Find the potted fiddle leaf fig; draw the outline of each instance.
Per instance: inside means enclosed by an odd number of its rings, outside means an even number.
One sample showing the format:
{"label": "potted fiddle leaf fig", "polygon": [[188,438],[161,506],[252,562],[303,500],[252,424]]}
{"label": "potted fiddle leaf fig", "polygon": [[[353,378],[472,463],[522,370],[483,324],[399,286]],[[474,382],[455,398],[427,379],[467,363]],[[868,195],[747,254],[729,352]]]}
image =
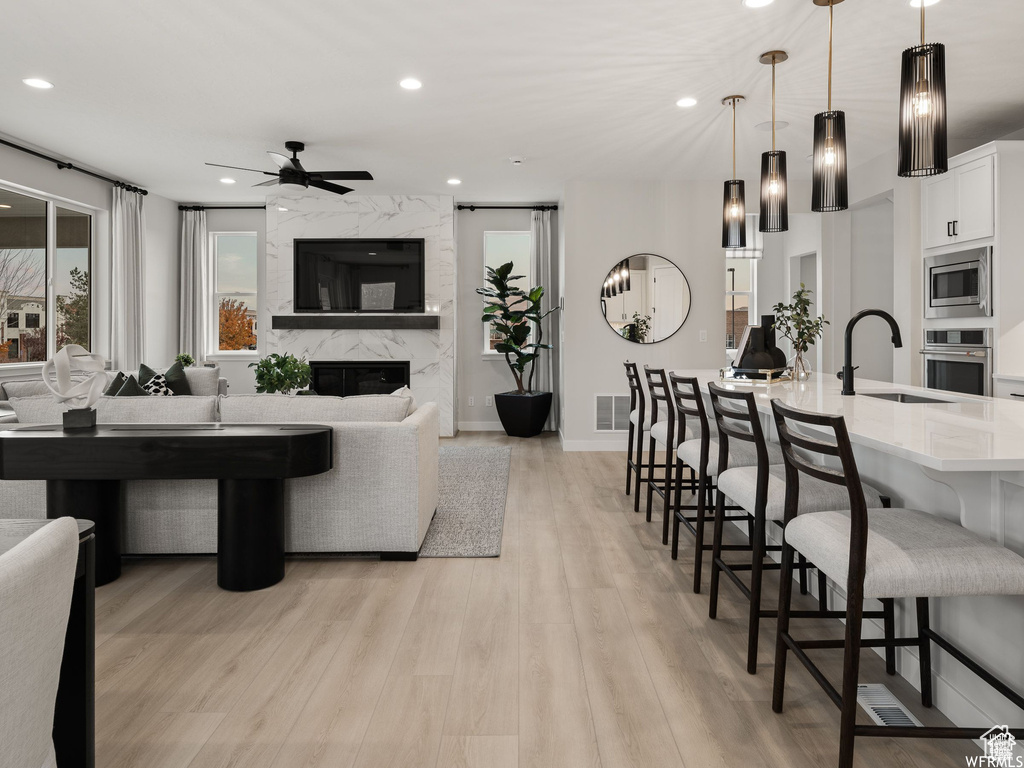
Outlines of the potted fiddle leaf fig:
{"label": "potted fiddle leaf fig", "polygon": [[487,267],[486,283],[490,284],[475,291],[483,297],[485,306],[481,320],[491,326],[494,351],[503,355],[516,383],[517,390],[494,395],[495,406],[504,429],[509,436],[531,437],[541,433],[550,412],[553,393],[534,391],[533,386],[536,365],[542,351],[553,349],[552,345],[543,343],[542,320],[557,311],[557,307],[544,311],[542,307],[543,286],[536,286],[527,291],[513,285],[524,276],[512,275],[513,263],[509,262],[496,268]]}

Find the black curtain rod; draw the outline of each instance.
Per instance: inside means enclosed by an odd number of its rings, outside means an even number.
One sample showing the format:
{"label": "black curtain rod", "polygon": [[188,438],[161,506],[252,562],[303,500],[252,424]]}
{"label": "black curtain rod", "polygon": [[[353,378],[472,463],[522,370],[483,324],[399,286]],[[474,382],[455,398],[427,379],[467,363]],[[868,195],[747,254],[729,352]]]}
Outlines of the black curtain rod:
{"label": "black curtain rod", "polygon": [[46,161],[54,163],[58,169],[62,170],[69,169],[101,180],[109,183],[115,186],[143,195],[148,195],[148,191],[142,188],[131,185],[76,166],[69,162],[60,160],[31,149],[0,138],[0,144],[31,155]]}
{"label": "black curtain rod", "polygon": [[547,211],[558,211],[557,204],[519,205],[487,205],[457,204],[457,210],[467,210],[471,211],[482,210],[517,210],[522,209],[526,210]]}
{"label": "black curtain rod", "polygon": [[192,205],[194,206],[182,205],[178,205],[178,211],[191,211],[214,210],[265,210],[267,206],[263,205],[212,206]]}

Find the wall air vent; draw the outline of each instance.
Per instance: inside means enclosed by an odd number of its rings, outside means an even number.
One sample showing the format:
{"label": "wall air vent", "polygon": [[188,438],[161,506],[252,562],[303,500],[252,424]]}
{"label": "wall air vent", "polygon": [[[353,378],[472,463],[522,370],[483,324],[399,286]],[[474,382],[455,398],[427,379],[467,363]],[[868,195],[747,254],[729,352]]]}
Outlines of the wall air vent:
{"label": "wall air vent", "polygon": [[921,723],[889,690],[885,685],[877,684],[860,684],[858,688],[858,702],[876,724],[884,726],[912,727],[921,727]]}
{"label": "wall air vent", "polygon": [[630,400],[630,395],[604,394],[597,394],[595,398],[595,431],[602,432],[623,432],[628,431],[629,424]]}

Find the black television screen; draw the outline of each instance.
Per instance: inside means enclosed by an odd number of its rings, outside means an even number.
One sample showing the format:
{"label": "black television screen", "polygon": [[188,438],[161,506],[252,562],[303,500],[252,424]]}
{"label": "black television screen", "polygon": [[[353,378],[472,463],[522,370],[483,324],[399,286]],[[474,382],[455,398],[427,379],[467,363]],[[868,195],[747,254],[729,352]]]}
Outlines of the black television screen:
{"label": "black television screen", "polygon": [[295,311],[343,313],[364,312],[424,312],[424,239],[369,240],[365,239],[307,239],[294,241],[294,259]]}

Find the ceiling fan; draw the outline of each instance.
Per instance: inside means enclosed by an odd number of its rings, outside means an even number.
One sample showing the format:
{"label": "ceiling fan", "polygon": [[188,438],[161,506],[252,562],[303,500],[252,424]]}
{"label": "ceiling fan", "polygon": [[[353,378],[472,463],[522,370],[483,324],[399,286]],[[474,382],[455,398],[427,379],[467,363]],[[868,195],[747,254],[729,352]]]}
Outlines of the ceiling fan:
{"label": "ceiling fan", "polygon": [[273,151],[267,153],[278,167],[278,172],[272,172],[212,163],[205,163],[209,166],[228,168],[258,173],[274,177],[273,179],[254,185],[255,187],[280,185],[284,186],[313,187],[341,195],[349,193],[353,189],[329,182],[337,180],[358,181],[373,181],[372,175],[365,171],[305,171],[298,158],[298,153],[305,149],[304,142],[286,141],[285,149],[293,154],[291,158]]}

